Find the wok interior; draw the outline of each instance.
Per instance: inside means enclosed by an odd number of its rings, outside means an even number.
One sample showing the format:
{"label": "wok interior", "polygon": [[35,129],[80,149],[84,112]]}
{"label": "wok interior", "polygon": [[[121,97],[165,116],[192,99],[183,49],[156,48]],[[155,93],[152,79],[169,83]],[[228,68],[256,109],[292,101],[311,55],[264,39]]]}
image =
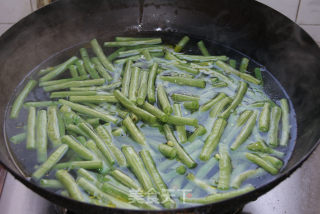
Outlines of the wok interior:
{"label": "wok interior", "polygon": [[[189,0],[165,1],[142,1],[119,0],[109,1],[63,0],[35,12],[18,23],[0,38],[0,86],[2,94],[0,98],[0,118],[4,122],[4,114],[6,106],[16,87],[31,70],[46,67],[44,61],[63,50],[86,42],[95,37],[104,40],[111,40],[116,35],[136,34],[142,32],[163,31],[167,34],[189,35],[198,39],[202,39],[229,46],[249,56],[266,67],[282,84],[292,101],[297,115],[298,135],[295,149],[285,169],[276,177],[277,179],[245,197],[241,197],[212,205],[203,207],[202,211],[207,211],[218,208],[228,210],[228,201],[232,201],[233,205],[237,206],[254,199],[268,190],[287,177],[310,153],[316,145],[320,135],[318,128],[320,121],[320,83],[320,50],[311,38],[299,27],[285,17],[259,3],[246,0],[239,1],[235,0],[219,1],[206,0],[196,1]],[[22,177],[8,154],[4,139],[0,143],[0,160],[18,179],[37,192],[52,201],[76,210],[80,210],[87,205],[71,200],[61,200],[61,196],[55,195],[33,185]],[[54,64],[64,60],[63,56],[69,52],[68,51],[49,61]],[[97,213],[106,209],[99,208],[92,205],[91,207]]]}

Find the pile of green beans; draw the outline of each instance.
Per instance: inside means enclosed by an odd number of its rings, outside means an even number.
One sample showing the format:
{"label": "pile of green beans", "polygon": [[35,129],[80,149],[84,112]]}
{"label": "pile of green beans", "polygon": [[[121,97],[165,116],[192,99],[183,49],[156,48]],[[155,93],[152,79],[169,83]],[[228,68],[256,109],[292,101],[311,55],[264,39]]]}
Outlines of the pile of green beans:
{"label": "pile of green beans", "polygon": [[[105,42],[102,47],[96,39],[91,40],[89,46],[81,48],[78,55],[71,57],[61,64],[42,69],[38,73],[39,80],[29,80],[15,99],[10,111],[10,120],[19,120],[22,107],[28,111],[26,126],[22,132],[10,137],[10,141],[15,144],[26,143],[27,152],[34,152],[35,161],[39,164],[30,175],[34,182],[57,193],[70,198],[103,206],[131,209],[168,209],[185,207],[184,203],[191,204],[212,203],[249,192],[256,188],[250,183],[256,177],[277,174],[285,164],[282,159],[286,154],[278,148],[288,146],[290,138],[290,107],[287,99],[271,100],[263,91],[263,71],[259,67],[250,72],[250,60],[245,57],[239,62],[226,56],[214,56],[210,54],[202,40],[196,43],[202,55],[192,55],[181,53],[191,40],[185,35],[176,45],[163,44],[161,38],[116,37],[115,41]],[[32,100],[29,95],[35,90],[42,90],[48,94],[48,100]],[[110,55],[106,55],[106,50],[115,49]]]}

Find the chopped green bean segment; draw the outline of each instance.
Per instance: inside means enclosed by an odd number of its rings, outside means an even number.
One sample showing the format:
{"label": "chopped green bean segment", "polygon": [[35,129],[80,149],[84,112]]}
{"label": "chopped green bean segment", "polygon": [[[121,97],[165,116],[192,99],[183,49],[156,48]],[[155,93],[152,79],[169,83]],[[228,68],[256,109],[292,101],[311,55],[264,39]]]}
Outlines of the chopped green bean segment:
{"label": "chopped green bean segment", "polygon": [[203,41],[199,41],[197,44],[199,49],[201,52],[203,56],[210,56],[210,55],[206,47],[205,46],[204,42]]}
{"label": "chopped green bean segment", "polygon": [[160,76],[160,79],[164,81],[166,81],[180,85],[190,86],[192,87],[205,88],[206,84],[205,80],[201,79],[196,79],[184,77],[174,76]]}
{"label": "chopped green bean segment", "polygon": [[191,39],[187,36],[184,36],[178,43],[175,47],[174,50],[176,52],[180,52],[189,41]]}
{"label": "chopped green bean segment", "polygon": [[24,88],[16,98],[14,102],[13,103],[10,114],[10,118],[13,119],[17,118],[19,115],[19,113],[25,99],[32,90],[36,87],[37,83],[37,81],[35,80],[29,80],[27,84],[26,84]]}
{"label": "chopped green bean segment", "polygon": [[246,72],[248,66],[249,60],[248,58],[242,58],[240,65],[239,71],[242,72]]}
{"label": "chopped green bean segment", "polygon": [[144,45],[148,45],[161,44],[162,42],[161,38],[154,38],[156,39],[141,40],[127,41],[105,42],[104,41],[104,46],[107,47],[124,47],[131,46]]}
{"label": "chopped green bean segment", "polygon": [[15,135],[11,137],[10,138],[10,142],[15,143],[13,144],[18,144],[22,142],[26,139],[27,135],[25,132],[22,132],[22,133]]}

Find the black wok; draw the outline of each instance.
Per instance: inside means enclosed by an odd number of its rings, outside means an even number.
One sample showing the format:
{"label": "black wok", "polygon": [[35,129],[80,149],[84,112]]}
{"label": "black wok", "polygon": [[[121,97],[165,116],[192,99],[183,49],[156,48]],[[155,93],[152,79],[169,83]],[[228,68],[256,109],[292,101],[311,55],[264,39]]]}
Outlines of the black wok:
{"label": "black wok", "polygon": [[[186,34],[198,39],[203,39],[232,47],[251,57],[267,67],[270,71],[282,84],[291,98],[296,111],[298,129],[296,145],[291,158],[284,170],[271,181],[254,191],[245,195],[217,203],[185,209],[173,210],[179,212],[194,212],[223,213],[236,209],[264,194],[286,178],[304,162],[318,144],[320,135],[320,50],[310,36],[298,26],[287,18],[275,11],[257,2],[250,0],[169,0],[104,0],[62,0],[36,11],[19,22],[0,37],[0,120],[4,121],[5,108],[16,87],[26,74],[40,64],[44,67],[41,63],[54,54],[67,48],[87,41],[95,37],[101,40],[111,40],[114,35],[124,35],[131,33],[160,30],[175,34]],[[126,213],[126,210],[106,208],[79,202],[60,196],[34,185],[25,178],[15,164],[7,148],[2,132],[0,147],[0,162],[19,180],[28,187],[47,199],[62,206],[81,213],[105,213],[109,212]],[[1,126],[3,131],[3,122]]]}

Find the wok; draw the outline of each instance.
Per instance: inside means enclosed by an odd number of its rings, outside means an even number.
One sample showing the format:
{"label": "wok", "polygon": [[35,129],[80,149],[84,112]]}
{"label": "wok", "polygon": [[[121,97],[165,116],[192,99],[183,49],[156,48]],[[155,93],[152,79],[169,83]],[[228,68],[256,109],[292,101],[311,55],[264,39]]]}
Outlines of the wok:
{"label": "wok", "polygon": [[[169,210],[168,212],[225,213],[236,209],[264,194],[286,178],[303,163],[316,147],[319,142],[320,133],[319,129],[320,121],[320,49],[307,33],[289,19],[272,9],[252,0],[107,0],[62,0],[34,12],[20,21],[0,37],[0,120],[4,121],[5,108],[16,87],[32,69],[45,67],[47,59],[56,53],[68,48],[85,42],[95,37],[102,41],[111,40],[114,35],[124,35],[145,32],[165,32],[170,35],[181,34],[191,35],[193,38],[202,39],[231,47],[242,52],[268,68],[271,73],[280,81],[290,97],[295,108],[298,127],[296,145],[291,158],[284,170],[272,180],[254,191],[247,194],[217,203],[183,209]],[[10,153],[2,132],[0,147],[0,161],[10,173],[25,185],[43,197],[59,205],[80,213],[126,213],[127,210],[101,207],[79,202],[53,193],[38,187],[25,178],[15,163]],[[3,131],[3,122],[1,126]]]}

